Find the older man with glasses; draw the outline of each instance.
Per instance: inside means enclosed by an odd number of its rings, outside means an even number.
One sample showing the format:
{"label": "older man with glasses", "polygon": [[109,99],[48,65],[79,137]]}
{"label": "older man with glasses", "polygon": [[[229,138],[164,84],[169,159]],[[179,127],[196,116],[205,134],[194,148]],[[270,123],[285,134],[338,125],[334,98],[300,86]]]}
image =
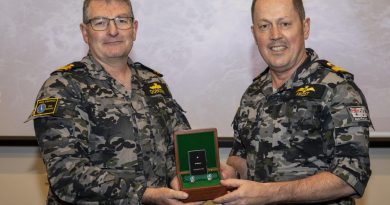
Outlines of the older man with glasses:
{"label": "older man with glasses", "polygon": [[189,124],[181,108],[173,98],[161,74],[139,63],[133,63],[128,56],[136,39],[138,23],[134,18],[130,0],[84,0],[83,21],[80,26],[84,41],[89,47],[89,52],[81,61],[75,62],[54,71],[44,84],[38,94],[34,109],[29,119],[34,119],[34,126],[41,153],[46,167],[50,186],[47,204],[139,204],[143,203],[160,204],[182,204],[180,200],[189,197],[186,193],[167,188],[175,174],[175,168],[172,135],[175,130],[190,129]]}

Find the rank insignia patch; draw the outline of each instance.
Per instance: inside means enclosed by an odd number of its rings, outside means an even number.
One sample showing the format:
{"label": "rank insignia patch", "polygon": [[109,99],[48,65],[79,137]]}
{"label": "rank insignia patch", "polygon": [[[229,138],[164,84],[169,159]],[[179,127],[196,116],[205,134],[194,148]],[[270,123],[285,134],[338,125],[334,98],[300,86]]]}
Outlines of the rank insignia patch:
{"label": "rank insignia patch", "polygon": [[363,106],[352,106],[347,108],[351,116],[354,121],[368,121],[368,114],[367,109]]}
{"label": "rank insignia patch", "polygon": [[305,85],[298,87],[294,88],[293,93],[295,97],[309,97],[313,98],[320,99],[322,98],[325,91],[325,86],[323,85],[315,84],[311,84],[309,85]]}
{"label": "rank insignia patch", "polygon": [[53,72],[51,73],[53,74],[59,72],[70,72],[68,71],[76,70],[82,68],[86,68],[86,65],[83,63],[79,61],[75,61],[75,62],[69,64],[61,67],[57,69]]}
{"label": "rank insignia patch", "polygon": [[168,96],[169,94],[168,90],[166,85],[159,82],[152,82],[154,83],[147,84],[144,88],[145,93],[150,96],[158,95],[159,94],[164,96]]}
{"label": "rank insignia patch", "polygon": [[61,71],[59,72],[67,71],[71,70],[74,66],[75,65],[71,63],[71,64],[66,65],[57,69],[56,71]]}
{"label": "rank insignia patch", "polygon": [[34,111],[33,112],[33,116],[46,116],[51,115],[55,113],[58,102],[58,98],[47,98],[43,99],[37,100]]}

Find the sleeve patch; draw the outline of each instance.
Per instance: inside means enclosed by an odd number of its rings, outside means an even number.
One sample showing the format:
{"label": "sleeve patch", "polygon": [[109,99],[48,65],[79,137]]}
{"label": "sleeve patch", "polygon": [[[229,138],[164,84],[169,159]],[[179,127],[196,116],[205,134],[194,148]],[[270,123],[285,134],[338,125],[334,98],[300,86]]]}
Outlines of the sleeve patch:
{"label": "sleeve patch", "polygon": [[57,106],[58,102],[58,98],[47,98],[43,99],[37,100],[34,111],[33,112],[33,116],[48,116],[54,114],[56,111]]}
{"label": "sleeve patch", "polygon": [[363,106],[350,106],[352,107],[348,107],[348,111],[351,117],[354,121],[369,121],[368,117],[368,113],[366,108]]}

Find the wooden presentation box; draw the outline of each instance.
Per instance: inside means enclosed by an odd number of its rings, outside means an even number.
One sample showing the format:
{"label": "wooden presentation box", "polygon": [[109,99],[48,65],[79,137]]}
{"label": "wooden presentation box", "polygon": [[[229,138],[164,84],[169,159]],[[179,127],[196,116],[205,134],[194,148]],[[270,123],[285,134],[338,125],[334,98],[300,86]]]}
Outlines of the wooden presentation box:
{"label": "wooden presentation box", "polygon": [[227,193],[227,189],[220,184],[221,176],[218,144],[217,137],[217,128],[209,128],[207,129],[185,130],[175,132],[174,135],[175,153],[176,161],[176,171],[179,181],[180,189],[190,195],[184,202],[204,201],[214,199]]}

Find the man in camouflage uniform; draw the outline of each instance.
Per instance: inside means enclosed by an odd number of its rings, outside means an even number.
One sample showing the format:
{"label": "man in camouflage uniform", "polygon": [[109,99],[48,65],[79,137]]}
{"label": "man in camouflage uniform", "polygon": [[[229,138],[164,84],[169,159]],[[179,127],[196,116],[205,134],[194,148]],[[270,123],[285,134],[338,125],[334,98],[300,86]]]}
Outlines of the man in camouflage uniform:
{"label": "man in camouflage uniform", "polygon": [[363,94],[353,81],[353,76],[324,60],[320,60],[316,53],[310,49],[305,49],[305,40],[309,37],[310,19],[305,18],[302,0],[254,0],[252,5],[253,33],[260,52],[268,67],[263,73],[256,77],[243,96],[233,123],[235,133],[234,144],[227,162],[243,177],[249,180],[230,179],[222,181],[223,185],[238,189],[214,201],[218,203],[239,204],[300,204],[304,203],[327,204],[356,204],[351,196],[362,196],[371,173],[368,150],[369,127],[371,126],[367,105]]}
{"label": "man in camouflage uniform", "polygon": [[134,20],[130,0],[85,0],[83,12],[84,18],[80,26],[84,40],[89,46],[89,54],[79,62],[75,62],[52,73],[39,92],[34,110],[30,118],[34,120],[35,131],[46,168],[50,185],[47,204],[139,204],[143,203],[164,204],[183,204],[178,200],[187,198],[187,193],[166,188],[175,175],[175,167],[172,135],[174,131],[190,128],[181,108],[172,97],[161,75],[139,63],[133,63],[128,56],[136,36],[138,22]]}

